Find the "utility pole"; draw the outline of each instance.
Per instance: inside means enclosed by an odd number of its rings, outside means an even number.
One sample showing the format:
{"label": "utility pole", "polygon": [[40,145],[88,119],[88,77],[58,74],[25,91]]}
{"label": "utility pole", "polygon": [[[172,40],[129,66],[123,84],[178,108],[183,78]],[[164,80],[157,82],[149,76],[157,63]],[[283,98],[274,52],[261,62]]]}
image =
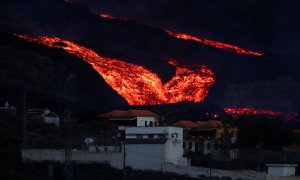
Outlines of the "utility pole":
{"label": "utility pole", "polygon": [[21,112],[22,126],[22,135],[23,139],[22,143],[24,149],[25,148],[27,144],[27,127],[26,112],[26,92],[27,91],[23,90],[21,96],[22,96],[21,105],[21,110],[22,108]]}
{"label": "utility pole", "polygon": [[209,163],[209,179],[211,180],[212,178],[211,173],[212,173],[211,160],[210,158]]}
{"label": "utility pole", "polygon": [[72,157],[72,133],[71,120],[70,115],[71,117],[71,113],[70,111],[66,111],[66,114],[64,119],[65,121],[65,156],[65,174],[66,180],[71,180],[73,179],[72,166],[71,155]]}
{"label": "utility pole", "polygon": [[125,180],[126,178],[126,141],[125,143],[126,139],[126,126],[125,128],[125,136],[123,142],[123,179]]}

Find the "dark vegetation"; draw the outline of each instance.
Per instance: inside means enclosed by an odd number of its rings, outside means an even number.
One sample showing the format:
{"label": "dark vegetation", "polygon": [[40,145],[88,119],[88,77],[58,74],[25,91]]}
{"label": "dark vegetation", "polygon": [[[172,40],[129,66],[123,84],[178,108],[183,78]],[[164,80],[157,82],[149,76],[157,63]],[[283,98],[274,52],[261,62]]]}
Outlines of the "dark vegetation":
{"label": "dark vegetation", "polygon": [[238,137],[240,146],[247,149],[251,148],[258,149],[263,149],[267,150],[272,149],[280,149],[284,146],[294,145],[296,136],[284,126],[284,122],[282,120],[273,118],[268,116],[243,116],[233,122],[239,129]]}

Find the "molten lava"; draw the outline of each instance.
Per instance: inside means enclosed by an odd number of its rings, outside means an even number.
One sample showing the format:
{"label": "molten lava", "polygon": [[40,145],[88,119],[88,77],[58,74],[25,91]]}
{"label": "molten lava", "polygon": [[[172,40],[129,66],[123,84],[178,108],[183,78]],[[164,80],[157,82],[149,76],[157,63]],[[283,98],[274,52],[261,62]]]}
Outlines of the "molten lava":
{"label": "molten lava", "polygon": [[[195,42],[203,44],[214,47],[216,48],[225,50],[235,52],[239,54],[243,54],[257,56],[262,56],[262,53],[248,50],[241,48],[237,46],[224,43],[216,41],[206,39],[202,39],[188,34],[182,33],[176,33],[172,31],[168,30],[164,30],[165,32],[174,37],[179,39],[195,41]],[[113,19],[126,20],[123,18],[117,18],[108,14],[99,14],[99,16],[103,18]]]}
{"label": "molten lava", "polygon": [[34,37],[26,35],[17,35],[20,37],[30,42],[35,42],[52,47],[63,49],[69,53],[74,55],[82,59],[90,64],[116,92],[126,99],[127,102],[131,105],[149,105],[175,103],[182,101],[188,101],[199,102],[203,101],[206,96],[211,85],[215,83],[215,79],[212,71],[204,66],[199,69],[191,69],[184,67],[180,67],[174,63],[174,60],[169,62],[176,67],[176,74],[170,81],[163,85],[160,78],[153,72],[143,67],[115,59],[102,57],[92,50],[69,41],[49,37],[41,36]]}
{"label": "molten lava", "polygon": [[228,114],[234,117],[235,118],[239,117],[243,115],[263,115],[276,116],[280,116],[281,114],[281,112],[277,111],[265,110],[261,109],[247,108],[224,108],[224,111]]}
{"label": "molten lava", "polygon": [[99,14],[100,17],[110,19],[116,19],[116,18],[108,14]]}
{"label": "molten lava", "polygon": [[177,33],[167,30],[165,31],[170,35],[179,39],[190,40],[200,43],[217,48],[226,50],[235,52],[239,54],[253,55],[256,56],[262,56],[262,53],[257,52],[244,49],[240,48],[240,47],[228,44],[215,41],[206,39],[202,39],[188,34],[182,33]]}

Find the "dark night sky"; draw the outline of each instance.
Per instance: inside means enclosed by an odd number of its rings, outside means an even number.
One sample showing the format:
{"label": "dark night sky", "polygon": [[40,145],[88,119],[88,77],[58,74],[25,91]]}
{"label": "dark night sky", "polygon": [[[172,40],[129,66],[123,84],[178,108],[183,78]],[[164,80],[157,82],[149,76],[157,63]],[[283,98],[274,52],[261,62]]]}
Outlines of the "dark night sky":
{"label": "dark night sky", "polygon": [[[168,80],[173,74],[172,68],[166,69],[160,67],[166,65],[159,62],[162,57],[171,57],[186,63],[193,62],[204,63],[215,72],[217,83],[212,88],[206,100],[225,106],[238,106],[277,109],[287,111],[299,111],[300,89],[299,79],[300,75],[299,67],[300,31],[300,16],[299,12],[300,2],[296,1],[275,0],[223,1],[209,0],[205,1],[193,0],[182,1],[166,0],[129,1],[115,0],[108,1],[96,0],[73,0],[74,4],[66,3],[60,0],[32,1],[10,0],[0,2],[0,25],[1,31],[15,33],[25,33],[39,35],[53,35],[78,42],[101,52],[105,55],[124,59],[147,67],[158,73],[163,79]],[[226,52],[212,48],[200,47],[194,43],[170,38],[159,29],[161,28],[188,33],[205,38],[233,44],[252,50],[256,50],[264,53],[263,57],[250,57]],[[118,17],[125,18],[132,21],[128,22],[104,20],[94,14],[105,13]],[[80,2],[86,6],[76,4]],[[151,25],[147,26],[135,22]]]}

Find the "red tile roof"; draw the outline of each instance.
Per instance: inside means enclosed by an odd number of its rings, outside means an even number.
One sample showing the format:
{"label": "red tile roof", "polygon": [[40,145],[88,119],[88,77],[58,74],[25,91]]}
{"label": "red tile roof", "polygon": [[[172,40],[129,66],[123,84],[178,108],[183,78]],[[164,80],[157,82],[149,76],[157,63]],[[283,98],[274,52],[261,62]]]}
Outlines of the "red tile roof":
{"label": "red tile roof", "polygon": [[192,128],[196,127],[196,124],[194,122],[183,120],[177,122],[173,125],[187,128]]}
{"label": "red tile roof", "polygon": [[158,115],[148,110],[127,110],[129,111],[121,110],[113,110],[109,112],[101,115],[101,117],[116,118],[122,118],[139,117],[158,117]]}
{"label": "red tile roof", "polygon": [[198,126],[196,127],[203,128],[214,128],[221,127],[222,125],[222,121],[212,120],[208,120],[210,121],[198,121],[194,123]]}
{"label": "red tile roof", "polygon": [[129,111],[132,115],[136,116],[140,116],[153,117],[158,117],[158,115],[148,110],[129,110],[128,113]]}

